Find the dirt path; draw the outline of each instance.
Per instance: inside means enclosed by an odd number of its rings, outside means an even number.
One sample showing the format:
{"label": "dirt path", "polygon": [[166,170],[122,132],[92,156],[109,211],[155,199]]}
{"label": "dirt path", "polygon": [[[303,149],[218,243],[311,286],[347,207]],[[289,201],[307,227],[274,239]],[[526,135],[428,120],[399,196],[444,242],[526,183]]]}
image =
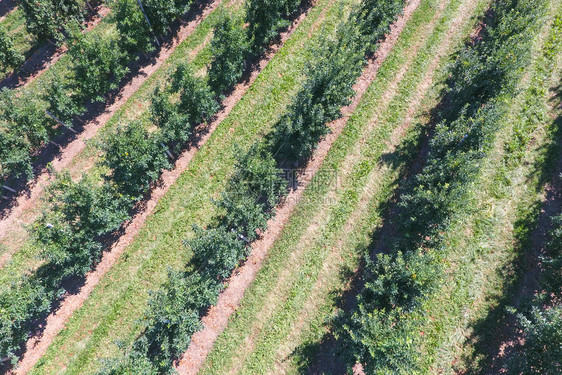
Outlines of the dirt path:
{"label": "dirt path", "polygon": [[[47,44],[35,51],[32,56],[25,61],[21,69],[13,72],[0,81],[0,87],[7,87],[14,88],[23,87],[29,84],[38,78],[60,59],[61,57],[65,55],[68,49],[65,45],[59,48],[55,48],[51,45]],[[111,9],[103,4],[95,8],[94,13],[86,24],[84,32],[90,31],[98,25],[104,17],[108,15]]]}
{"label": "dirt path", "polygon": [[220,296],[216,305],[211,307],[208,313],[202,320],[204,328],[193,335],[189,349],[183,355],[177,368],[179,374],[196,374],[200,369],[205,359],[211,350],[214,342],[218,336],[226,327],[229,318],[239,305],[245,290],[255,278],[257,273],[261,268],[270,248],[278,237],[295,208],[312,176],[318,171],[331,146],[343,130],[351,113],[354,111],[370,84],[374,79],[381,64],[393,48],[406,23],[419,4],[421,0],[412,0],[406,7],[403,15],[393,24],[387,37],[381,44],[373,59],[369,63],[355,86],[356,95],[350,105],[342,109],[343,117],[332,124],[332,132],[319,145],[311,161],[307,164],[306,171],[307,178],[302,180],[302,185],[288,196],[283,205],[277,209],[275,217],[268,222],[268,229],[260,239],[252,244],[252,252],[243,266],[237,269],[229,280],[228,287]]}
{"label": "dirt path", "polygon": [[[315,246],[314,241],[321,229],[327,225],[331,217],[331,212],[327,206],[319,210],[310,219],[310,224],[297,243],[295,248],[290,255],[290,263],[292,267],[283,269],[276,278],[275,286],[269,293],[261,311],[256,316],[258,317],[250,333],[244,338],[244,346],[227,373],[239,373],[247,357],[253,352],[257,337],[275,310],[275,300],[286,295],[290,286],[287,282],[293,275],[294,268],[300,268],[304,256],[311,247]],[[425,42],[446,5],[448,1],[441,1],[435,14],[414,42],[410,49],[405,61],[389,83],[385,85],[384,91],[381,95],[375,112],[371,118],[368,125],[361,128],[360,142],[357,142],[347,155],[338,168],[338,180],[348,178],[354,164],[360,156],[363,144],[379,123],[379,118],[388,107],[397,92],[400,83],[411,66],[417,53]],[[377,68],[367,67],[354,88],[357,94],[352,104],[357,105],[368,88],[376,77]],[[329,125],[333,132],[341,131],[346,125],[348,118],[344,117]],[[337,190],[331,190],[324,199],[332,205],[339,200]],[[384,60],[375,60],[370,63],[382,64]],[[346,112],[350,109],[346,107],[344,113],[351,115],[352,111]]]}
{"label": "dirt path", "polygon": [[[199,149],[205,144],[219,124],[224,120],[250,87],[260,73],[297,28],[307,15],[307,11],[294,21],[288,30],[282,33],[278,44],[272,46],[258,64],[258,68],[252,72],[248,80],[238,85],[232,93],[223,103],[223,108],[216,117],[208,126],[197,129],[196,133],[202,133],[197,144],[182,154],[176,162],[174,169],[163,173],[159,185],[153,191],[145,206],[145,210],[131,219],[119,241],[104,255],[98,267],[87,275],[85,283],[78,294],[68,296],[61,304],[60,308],[47,318],[45,328],[40,336],[31,338],[26,345],[26,352],[13,374],[26,374],[44,354],[58,333],[62,330],[74,311],[80,308],[102,278],[136,237],[146,220],[153,211],[160,200],[188,166],[190,162]],[[219,0],[217,0],[207,9],[218,6]]]}
{"label": "dirt path", "polygon": [[[114,101],[108,106],[104,112],[84,125],[84,131],[73,141],[60,151],[59,156],[49,164],[56,171],[60,171],[67,167],[77,155],[81,153],[86,146],[86,142],[94,137],[97,133],[112,117],[115,113],[142,85],[150,76],[156,72],[173,52],[177,46],[190,36],[203,19],[218,7],[222,0],[213,0],[196,18],[180,27],[176,37],[170,45],[162,49],[152,64],[143,68],[131,81],[127,83],[115,97]],[[52,175],[45,169],[34,181],[27,192],[20,195],[10,213],[0,221],[0,241],[4,240],[9,234],[12,239],[24,231],[22,218],[27,211],[36,207],[44,189],[52,179]],[[0,256],[0,268],[6,264],[17,250],[11,248]],[[27,222],[31,221],[26,217]]]}
{"label": "dirt path", "polygon": [[[334,275],[344,260],[341,251],[348,248],[345,244],[345,234],[350,233],[358,226],[361,218],[368,214],[370,204],[379,188],[384,175],[392,171],[384,163],[369,173],[367,183],[362,190],[357,210],[349,217],[340,233],[339,240],[331,249],[327,259],[323,263],[324,265],[305,305],[298,315],[300,319],[293,326],[289,335],[288,343],[294,342],[306,324],[311,318],[321,302],[322,291],[326,289],[325,281],[330,275]],[[387,154],[395,151],[398,144],[410,127],[416,113],[419,113],[422,102],[434,80],[436,71],[443,57],[448,53],[454,42],[458,41],[459,35],[455,36],[462,23],[474,10],[479,0],[472,0],[463,4],[456,14],[455,19],[451,22],[445,38],[434,55],[430,66],[425,74],[421,83],[417,86],[413,101],[409,103],[406,115],[400,125],[393,131],[387,149],[382,153]],[[279,348],[277,358],[288,358],[295,348],[289,345]],[[287,361],[279,361],[275,373],[286,373]]]}

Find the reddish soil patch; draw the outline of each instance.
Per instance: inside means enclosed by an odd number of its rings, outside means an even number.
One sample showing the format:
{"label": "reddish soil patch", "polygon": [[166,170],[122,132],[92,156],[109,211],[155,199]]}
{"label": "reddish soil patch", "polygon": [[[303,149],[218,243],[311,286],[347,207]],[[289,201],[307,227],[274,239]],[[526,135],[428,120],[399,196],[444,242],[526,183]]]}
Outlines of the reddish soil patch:
{"label": "reddish soil patch", "polygon": [[369,62],[354,87],[356,95],[350,105],[342,109],[343,117],[329,125],[332,131],[318,146],[313,157],[306,166],[306,175],[299,176],[299,188],[289,194],[282,206],[278,207],[275,217],[268,222],[268,228],[261,238],[252,244],[252,252],[245,264],[234,271],[228,282],[228,286],[220,296],[216,305],[211,307],[206,315],[202,319],[203,329],[193,335],[189,348],[182,357],[177,367],[179,374],[196,374],[200,369],[213,346],[215,340],[226,327],[230,317],[240,304],[245,291],[255,278],[266,258],[269,250],[281,232],[302,196],[306,187],[320,167],[329,150],[344,128],[350,115],[354,111],[370,84],[374,80],[380,66],[394,46],[405,25],[419,4],[421,0],[412,0],[405,9],[404,13],[392,26],[386,38],[381,44],[375,55]]}
{"label": "reddish soil patch", "polygon": [[[197,143],[191,148],[183,153],[178,159],[173,170],[166,171],[162,174],[159,185],[153,189],[149,199],[145,203],[145,209],[133,217],[126,227],[123,234],[119,239],[103,257],[96,269],[87,275],[85,283],[78,294],[67,296],[61,303],[60,308],[48,317],[42,333],[30,339],[27,344],[25,354],[13,374],[24,374],[30,371],[35,364],[44,354],[55,337],[65,326],[68,320],[76,310],[80,308],[102,278],[113,265],[140,231],[149,215],[152,213],[159,201],[185,170],[196,153],[207,141],[217,127],[228,115],[276,53],[304,18],[303,16],[294,22],[292,26],[285,32],[281,36],[279,43],[269,49],[267,53],[257,65],[257,67],[244,82],[238,85],[223,103],[223,108],[209,125],[199,127],[196,132]],[[198,22],[219,5],[220,0],[215,0],[205,11],[199,19],[186,27],[192,32]],[[183,33],[188,33],[184,28]],[[184,40],[188,35],[183,35]]]}
{"label": "reddish soil patch", "polygon": [[[140,69],[138,73],[125,85],[107,106],[101,114],[86,123],[82,132],[71,142],[60,151],[57,158],[53,160],[50,164],[54,171],[60,171],[68,167],[74,158],[84,150],[87,141],[93,138],[97,133],[112,117],[119,108],[141,87],[145,80],[157,71],[180,43],[192,34],[195,29],[204,18],[218,7],[222,0],[213,0],[193,20],[180,27],[176,37],[170,44],[165,46],[150,64]],[[22,230],[21,225],[23,215],[28,211],[36,207],[44,189],[50,183],[52,176],[45,168],[29,186],[28,190],[17,197],[11,210],[0,222],[0,241],[9,233]],[[6,251],[0,258],[0,267],[4,266],[14,252]]]}

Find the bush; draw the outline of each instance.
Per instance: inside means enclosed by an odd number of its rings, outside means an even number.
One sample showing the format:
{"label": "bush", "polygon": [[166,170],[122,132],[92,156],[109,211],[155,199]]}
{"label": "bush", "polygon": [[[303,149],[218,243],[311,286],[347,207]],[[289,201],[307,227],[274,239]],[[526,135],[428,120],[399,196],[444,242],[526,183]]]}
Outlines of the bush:
{"label": "bush", "polygon": [[306,80],[289,107],[287,111],[275,125],[274,130],[269,140],[271,149],[277,151],[276,158],[280,163],[286,160],[292,163],[296,164],[310,157],[316,145],[329,131],[327,123],[341,117],[341,107],[349,104],[354,94],[353,85],[360,73],[364,62],[364,54],[363,47],[357,44],[357,28],[354,23],[341,25],[337,38],[332,39],[328,38],[323,40],[311,60],[305,71]]}
{"label": "bush", "polygon": [[69,23],[82,23],[84,14],[83,2],[79,0],[20,0],[19,3],[24,13],[26,21],[26,26],[30,34],[35,35],[39,40],[48,39],[62,40],[63,36],[61,32]]}
{"label": "bush", "polygon": [[138,199],[147,191],[151,183],[157,180],[162,170],[171,168],[171,164],[162,145],[161,138],[156,136],[151,136],[139,121],[134,121],[124,126],[120,126],[117,131],[106,138],[102,146],[105,153],[103,164],[112,170],[107,178],[115,183],[121,193]]}
{"label": "bush", "polygon": [[178,106],[170,101],[170,93],[157,87],[152,96],[150,108],[150,120],[162,131],[162,139],[165,144],[170,145],[175,152],[179,152],[189,139],[192,133],[192,128],[189,122],[189,116],[180,112]]}
{"label": "bush", "polygon": [[19,282],[8,285],[5,284],[0,287],[0,356],[11,360],[12,365],[16,365],[18,360],[17,354],[21,348],[21,344],[25,342],[28,338],[30,333],[31,327],[29,323],[36,317],[49,311],[54,294],[49,292],[32,278],[28,276],[24,276]]}
{"label": "bush", "polygon": [[205,230],[195,227],[196,238],[185,241],[185,245],[189,247],[194,253],[195,262],[199,269],[199,273],[210,280],[214,280],[221,281],[229,277],[232,271],[247,254],[247,249],[236,233],[229,231],[224,227],[220,227]]}
{"label": "bush", "polygon": [[48,102],[48,111],[68,127],[72,127],[72,120],[74,116],[78,116],[85,112],[85,107],[79,103],[78,99],[72,92],[68,84],[62,82],[61,78],[59,76],[55,76],[45,89]]}
{"label": "bush", "polygon": [[153,33],[146,21],[144,16],[138,4],[137,0],[122,0],[115,2],[114,6],[116,25],[119,35],[118,43],[121,49],[131,54],[139,51],[150,52],[154,50],[154,42]]}
{"label": "bush", "polygon": [[172,80],[172,92],[179,93],[180,99],[178,106],[178,110],[184,115],[188,117],[191,123],[195,125],[209,121],[219,108],[219,104],[215,99],[213,94],[209,87],[203,79],[194,76],[192,69],[188,64],[184,63],[179,65],[173,75]]}
{"label": "bush", "polygon": [[82,35],[80,34],[70,47],[68,53],[72,61],[71,69],[73,73],[73,80],[80,95],[81,100],[85,101],[91,98],[94,101],[104,101],[103,95],[119,87],[119,83],[128,71],[127,64],[127,54],[120,49],[116,41],[110,37],[102,37],[98,34],[93,32]]}
{"label": "bush", "polygon": [[258,52],[264,46],[270,43],[278,34],[279,30],[289,25],[288,16],[296,10],[301,1],[293,0],[248,0],[246,4],[246,10],[245,21],[249,24],[248,31],[248,38],[251,43],[254,52]]}
{"label": "bush", "polygon": [[16,95],[16,91],[5,88],[0,92],[0,103],[2,103],[0,111],[0,119],[7,123],[10,132],[17,136],[25,138],[29,143],[31,148],[36,148],[40,146],[45,142],[49,140],[54,131],[56,123],[47,118],[41,105],[31,94]]}
{"label": "bush", "polygon": [[71,276],[80,276],[87,272],[100,259],[102,246],[101,237],[119,228],[124,221],[129,218],[128,211],[131,205],[130,201],[120,195],[108,184],[99,185],[88,179],[83,179],[78,182],[73,182],[68,174],[59,175],[47,191],[47,198],[48,208],[36,221],[31,229],[31,233],[38,243],[42,245],[42,257],[47,260],[47,268],[56,282],[60,282],[63,278]]}
{"label": "bush", "polygon": [[158,364],[165,368],[170,367],[172,360],[180,357],[187,348],[191,340],[191,336],[202,327],[200,320],[201,313],[210,305],[216,303],[219,292],[220,283],[196,274],[188,275],[184,272],[178,272],[170,271],[166,282],[158,292],[152,294],[147,311],[145,319],[147,327],[143,335],[148,341],[148,356],[152,358],[152,362]]}
{"label": "bush", "polygon": [[214,93],[218,95],[225,93],[232,89],[237,82],[241,78],[245,68],[245,60],[248,54],[248,43],[246,34],[239,20],[234,20],[227,14],[223,14],[216,26],[210,48],[212,56],[212,61],[208,70],[209,84]]}
{"label": "bush", "polygon": [[287,181],[283,179],[281,170],[277,169],[275,161],[270,153],[262,146],[256,143],[252,145],[247,152],[236,151],[237,158],[233,174],[230,178],[227,187],[220,200],[216,204],[225,211],[222,221],[227,228],[236,230],[250,240],[255,239],[257,235],[256,230],[266,228],[268,220],[271,216],[273,208],[287,191]]}
{"label": "bush", "polygon": [[24,61],[24,56],[19,52],[15,48],[13,44],[11,39],[7,36],[4,27],[0,24],[0,62],[1,66],[5,69],[12,68],[14,69],[20,66]]}
{"label": "bush", "polygon": [[5,123],[0,123],[0,177],[4,178],[11,177],[16,177],[16,178],[24,176],[30,179],[33,175],[31,155],[29,151],[30,146],[26,139],[17,135],[10,131],[10,125]]}
{"label": "bush", "polygon": [[362,0],[359,6],[355,9],[351,17],[359,27],[363,42],[367,53],[372,53],[376,48],[378,41],[390,30],[390,26],[402,12],[405,2],[404,0],[388,0],[384,1],[376,0]]}
{"label": "bush", "polygon": [[558,306],[543,310],[535,307],[528,316],[521,314],[519,316],[519,320],[523,330],[524,342],[521,353],[513,357],[513,360],[509,367],[509,373],[514,374],[522,374],[529,375],[533,374],[542,375],[553,375],[562,373],[562,306]]}

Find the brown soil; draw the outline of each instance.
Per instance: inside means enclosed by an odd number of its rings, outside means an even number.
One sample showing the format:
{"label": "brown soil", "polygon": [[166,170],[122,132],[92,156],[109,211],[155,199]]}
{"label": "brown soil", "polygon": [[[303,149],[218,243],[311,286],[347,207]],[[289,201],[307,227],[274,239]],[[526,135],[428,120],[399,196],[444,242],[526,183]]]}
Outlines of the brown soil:
{"label": "brown soil", "polygon": [[[462,23],[473,11],[477,1],[473,0],[463,4],[449,27],[446,36],[436,52],[426,74],[416,89],[413,99],[410,103],[405,117],[401,124],[393,132],[387,149],[385,150],[385,154],[394,152],[400,141],[412,123],[416,113],[420,114],[420,108],[423,99],[433,83],[436,70],[441,60],[449,50],[455,40],[455,35]],[[305,324],[314,313],[321,299],[319,295],[329,274],[333,274],[343,260],[341,253],[345,245],[345,236],[342,236],[332,248],[328,259],[324,262],[324,266],[310,296],[307,301],[305,306],[299,314],[299,319],[291,331],[288,342],[293,342],[295,337],[300,333]],[[383,175],[388,172],[388,168],[382,164],[380,167],[372,171],[369,176],[369,181],[362,191],[359,207],[347,221],[341,233],[351,233],[361,219],[365,215],[378,188]],[[294,348],[288,346],[279,350],[278,358],[287,359]],[[439,11],[425,29],[432,29],[440,13]],[[286,361],[279,363],[275,373],[284,373],[283,369]],[[358,363],[354,368],[354,373],[363,373],[363,367]],[[413,48],[411,53],[416,53]],[[443,8],[444,2],[439,8]]]}
{"label": "brown soil", "polygon": [[[31,370],[45,352],[56,336],[64,327],[73,312],[80,308],[102,278],[134,239],[160,200],[188,166],[190,162],[199,149],[205,144],[219,124],[226,118],[234,107],[243,96],[261,72],[298,26],[306,15],[301,15],[286,32],[282,33],[279,43],[271,47],[245,82],[236,86],[232,94],[227,97],[223,103],[223,108],[212,122],[206,126],[201,126],[196,129],[196,134],[201,134],[196,145],[183,153],[178,159],[173,170],[166,171],[161,175],[160,183],[152,192],[145,205],[145,209],[132,218],[126,227],[124,233],[110,250],[105,253],[99,265],[87,275],[85,283],[78,294],[67,296],[61,304],[59,309],[48,317],[43,332],[39,335],[30,339],[26,346],[26,351],[16,370],[12,371],[16,374],[24,374]],[[192,31],[198,22],[219,5],[220,0],[215,0],[205,11],[200,18],[184,28],[182,40],[186,38],[187,28]]]}
{"label": "brown soil", "polygon": [[[57,158],[50,163],[54,171],[58,172],[68,167],[74,158],[84,150],[87,141],[93,138],[97,133],[112,117],[115,113],[141,86],[165,61],[173,52],[177,46],[193,33],[195,29],[204,18],[218,7],[222,0],[214,0],[192,21],[181,26],[174,41],[163,48],[151,64],[141,69],[138,74],[127,83],[115,97],[114,101],[109,104],[101,114],[84,125],[84,131],[79,134],[76,139],[71,142],[61,150]],[[52,174],[47,170],[43,170],[31,184],[27,192],[17,197],[14,206],[8,215],[0,220],[0,242],[9,235],[13,237],[14,233],[23,233],[22,222],[29,222],[28,218],[22,220],[23,216],[29,211],[37,207],[44,188],[52,181]],[[0,268],[6,264],[18,247],[8,250],[0,256]]]}
{"label": "brown soil", "polygon": [[311,178],[319,169],[331,146],[342,132],[349,117],[355,109],[372,81],[375,77],[379,67],[394,46],[407,21],[419,4],[420,0],[412,0],[407,6],[402,16],[392,25],[391,30],[373,58],[369,63],[355,86],[356,95],[350,105],[342,109],[343,117],[330,125],[332,131],[318,146],[313,157],[306,166],[306,177],[298,189],[290,193],[284,204],[277,209],[275,217],[268,222],[268,228],[261,238],[252,244],[252,252],[243,266],[235,270],[228,282],[228,286],[220,296],[216,305],[211,307],[208,313],[202,319],[203,329],[193,335],[189,349],[183,355],[177,367],[179,374],[196,374],[200,369],[205,359],[211,350],[214,342],[220,333],[226,328],[229,318],[239,305],[246,289],[252,282],[261,268],[270,248],[278,237],[295,208]]}

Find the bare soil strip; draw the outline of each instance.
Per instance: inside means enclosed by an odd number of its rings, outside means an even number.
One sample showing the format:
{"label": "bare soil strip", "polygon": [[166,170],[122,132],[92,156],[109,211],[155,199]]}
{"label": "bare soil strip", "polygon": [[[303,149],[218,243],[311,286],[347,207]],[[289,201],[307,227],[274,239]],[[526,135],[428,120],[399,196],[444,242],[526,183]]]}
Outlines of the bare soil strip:
{"label": "bare soil strip", "polygon": [[[214,0],[193,20],[180,28],[175,39],[169,45],[162,49],[152,64],[143,68],[129,83],[124,86],[104,112],[84,125],[84,131],[73,141],[60,151],[58,158],[52,161],[50,165],[54,171],[59,172],[68,166],[74,158],[84,150],[87,141],[93,138],[97,133],[112,117],[119,108],[126,103],[131,96],[141,87],[145,80],[158,70],[179,44],[189,37],[200,23],[206,17],[219,6],[222,0]],[[16,200],[15,205],[7,216],[0,221],[0,241],[4,240],[8,234],[12,235],[24,232],[22,217],[27,211],[36,207],[44,189],[52,179],[52,175],[48,170],[44,170],[31,184],[29,191],[20,195]],[[0,269],[8,262],[16,250],[11,249],[0,255]]]}
{"label": "bare soil strip", "polygon": [[[182,154],[178,159],[173,170],[166,171],[161,175],[160,183],[152,192],[150,198],[146,203],[144,211],[136,215],[128,224],[123,234],[115,245],[105,254],[96,269],[88,274],[84,285],[77,294],[66,297],[58,310],[50,315],[47,319],[45,327],[41,335],[32,338],[27,342],[25,354],[14,373],[19,374],[25,374],[33,367],[45,352],[56,336],[64,327],[73,312],[80,308],[102,278],[134,239],[160,200],[185,170],[196,153],[207,141],[217,127],[230,113],[233,108],[244,95],[260,73],[306,17],[308,10],[294,21],[287,31],[281,34],[279,43],[271,47],[245,82],[236,86],[232,93],[223,103],[223,108],[212,122],[207,126],[200,126],[195,133],[202,133],[197,144]],[[221,0],[217,0],[208,7],[217,7]],[[211,12],[208,8],[205,13]]]}
{"label": "bare soil strip", "polygon": [[[290,262],[294,267],[282,269],[277,278],[276,285],[268,294],[267,300],[258,314],[258,318],[251,332],[246,336],[244,341],[245,345],[228,372],[232,374],[240,372],[246,358],[253,352],[258,335],[274,312],[276,304],[276,299],[287,294],[290,287],[289,279],[293,276],[294,268],[301,265],[303,257],[311,247],[315,246],[314,241],[318,236],[323,227],[329,223],[332,212],[325,206],[324,209],[318,210],[310,220],[310,225],[297,243],[295,249],[291,253],[291,258]],[[437,10],[431,21],[426,25],[423,32],[409,50],[407,59],[390,82],[385,86],[385,90],[381,95],[380,102],[368,125],[362,128],[360,137],[362,141],[357,143],[342,162],[338,170],[338,178],[342,179],[348,176],[361,153],[362,146],[379,122],[379,118],[388,107],[398,89],[400,83],[411,66],[415,57],[431,32],[436,22],[445,8],[447,1],[441,1]],[[366,78],[362,76],[358,81],[365,85],[365,92],[376,76]],[[334,202],[338,200],[336,190],[331,190],[326,197],[325,201]],[[329,124],[334,130],[338,128],[339,124]]]}
{"label": "bare soil strip", "polygon": [[[321,296],[326,287],[325,282],[330,275],[336,275],[343,258],[340,253],[346,248],[345,244],[347,240],[346,233],[350,233],[357,227],[360,220],[367,214],[372,201],[385,174],[391,173],[387,165],[380,165],[369,174],[367,183],[362,191],[357,210],[349,217],[340,233],[339,240],[332,248],[306,303],[299,315],[301,317],[293,327],[289,336],[288,343],[293,343],[307,323],[313,316],[321,301]],[[406,115],[399,126],[393,132],[387,149],[383,153],[389,153],[394,152],[400,141],[410,127],[416,114],[419,114],[422,102],[434,81],[436,71],[442,59],[451,48],[453,43],[457,41],[455,34],[469,15],[473,12],[478,0],[472,0],[463,4],[458,11],[457,15],[450,25],[443,43],[441,43],[438,50],[433,56],[433,60],[421,83],[419,84],[413,97],[413,101],[409,104]],[[287,363],[286,360],[294,349],[291,345],[287,345],[279,348],[278,355],[283,361],[278,362],[275,373],[285,373]]]}
{"label": "bare soil strip", "polygon": [[218,336],[226,327],[229,318],[239,305],[245,290],[250,285],[261,268],[270,248],[278,237],[303,194],[313,175],[318,171],[330,148],[342,131],[350,115],[354,111],[370,84],[374,79],[380,66],[394,46],[405,25],[419,4],[421,0],[412,0],[406,7],[402,16],[392,25],[389,33],[384,41],[380,45],[373,59],[371,59],[354,87],[356,95],[350,105],[342,109],[343,117],[330,125],[332,131],[319,145],[313,157],[306,167],[306,175],[298,189],[289,194],[283,205],[277,209],[275,217],[268,222],[268,229],[259,240],[253,243],[252,252],[243,266],[235,270],[228,282],[228,286],[220,296],[216,305],[210,308],[206,316],[202,319],[203,329],[194,335],[189,348],[183,356],[177,367],[179,374],[197,374]]}
{"label": "bare soil strip", "polygon": [[[10,74],[0,81],[0,87],[7,87],[14,88],[26,86],[38,78],[62,57],[68,50],[66,45],[60,47],[54,50],[51,45],[45,45],[35,52],[23,65],[21,70],[15,71]],[[95,13],[88,22],[85,27],[84,32],[90,31],[98,25],[104,17],[108,15],[111,9],[103,4],[95,8]]]}

